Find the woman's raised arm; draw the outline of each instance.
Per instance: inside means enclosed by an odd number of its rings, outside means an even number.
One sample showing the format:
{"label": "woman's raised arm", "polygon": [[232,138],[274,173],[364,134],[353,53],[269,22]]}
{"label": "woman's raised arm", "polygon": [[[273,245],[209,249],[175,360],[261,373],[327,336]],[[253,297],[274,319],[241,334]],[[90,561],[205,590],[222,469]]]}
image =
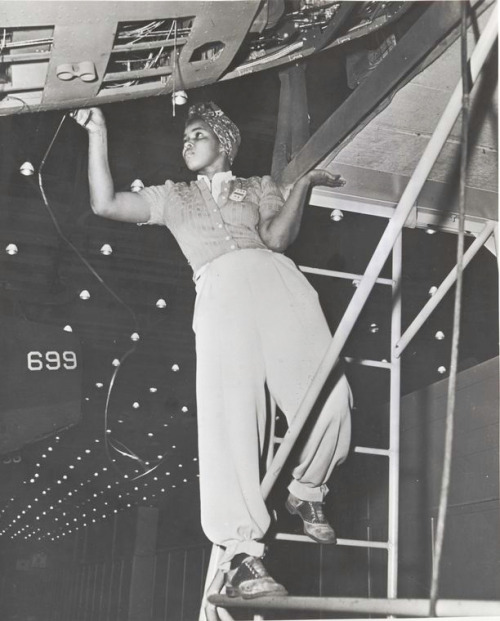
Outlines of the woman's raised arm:
{"label": "woman's raised arm", "polygon": [[148,201],[138,193],[130,192],[115,192],[114,185],[109,166],[108,153],[107,130],[104,115],[99,108],[94,107],[85,109],[80,109],[71,113],[72,118],[81,126],[85,128],[89,137],[89,150],[88,173],[90,190],[91,208],[95,214],[107,218],[126,222],[139,223],[147,221],[150,215],[150,209]]}

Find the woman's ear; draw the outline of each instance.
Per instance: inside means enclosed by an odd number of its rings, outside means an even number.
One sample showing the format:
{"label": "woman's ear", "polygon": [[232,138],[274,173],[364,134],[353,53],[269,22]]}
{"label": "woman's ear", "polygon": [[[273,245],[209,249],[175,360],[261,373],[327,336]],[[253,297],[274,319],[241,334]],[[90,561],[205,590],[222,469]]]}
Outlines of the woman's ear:
{"label": "woman's ear", "polygon": [[231,166],[231,162],[229,157],[226,151],[221,146],[220,151],[221,155],[222,153],[224,164],[230,168]]}

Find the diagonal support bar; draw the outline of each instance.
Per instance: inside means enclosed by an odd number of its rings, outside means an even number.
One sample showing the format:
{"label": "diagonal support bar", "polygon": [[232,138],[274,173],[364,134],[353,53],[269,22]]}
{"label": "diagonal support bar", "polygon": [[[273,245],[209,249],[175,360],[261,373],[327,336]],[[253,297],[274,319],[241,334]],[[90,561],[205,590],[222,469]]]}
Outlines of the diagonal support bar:
{"label": "diagonal support bar", "polygon": [[[420,311],[413,321],[396,344],[393,351],[395,357],[399,358],[419,330],[457,280],[457,266],[455,266],[443,281],[437,290]],[[464,254],[463,262],[464,269],[490,237],[495,228],[495,222],[490,222],[485,225],[482,231]]]}
{"label": "diagonal support bar", "polygon": [[328,156],[329,162],[344,142],[353,136],[373,118],[380,106],[410,79],[412,72],[432,51],[441,50],[440,43],[460,24],[460,3],[436,2],[429,4],[428,8],[402,37],[396,46],[341,105],[331,115],[292,159],[283,172],[280,183],[284,185],[293,182]]}
{"label": "diagonal support bar", "polygon": [[[331,371],[336,364],[343,348],[398,238],[424,184],[460,113],[462,93],[462,81],[460,80],[455,89],[418,164],[403,193],[393,216],[389,222],[371,259],[363,277],[337,329],[325,356],[296,414],[293,422],[276,454],[272,464],[265,476],[261,486],[263,497],[267,498],[287,459]],[[497,38],[498,30],[498,10],[496,5],[473,53],[470,62],[471,78],[474,83]]]}

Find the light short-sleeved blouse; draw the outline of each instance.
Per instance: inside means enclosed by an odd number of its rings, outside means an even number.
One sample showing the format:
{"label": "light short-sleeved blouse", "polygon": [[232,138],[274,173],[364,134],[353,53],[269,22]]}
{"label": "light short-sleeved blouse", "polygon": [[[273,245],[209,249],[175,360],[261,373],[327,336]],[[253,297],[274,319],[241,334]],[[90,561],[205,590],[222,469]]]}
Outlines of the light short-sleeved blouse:
{"label": "light short-sleeved blouse", "polygon": [[238,249],[257,248],[268,249],[259,234],[258,226],[260,221],[278,213],[285,202],[278,187],[270,176],[263,177],[235,178],[223,182],[219,197],[216,202],[204,180],[176,183],[167,180],[164,185],[147,187],[140,192],[150,204],[150,217],[146,224],[166,225],[175,237],[194,272],[207,263],[224,254]]}

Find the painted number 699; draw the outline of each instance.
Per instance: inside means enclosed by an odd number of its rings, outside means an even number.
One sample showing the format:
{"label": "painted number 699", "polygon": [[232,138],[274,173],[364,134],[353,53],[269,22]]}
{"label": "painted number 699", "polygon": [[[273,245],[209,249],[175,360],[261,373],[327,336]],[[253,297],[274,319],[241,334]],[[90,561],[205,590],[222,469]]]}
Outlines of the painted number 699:
{"label": "painted number 699", "polygon": [[62,356],[58,351],[48,351],[44,353],[37,351],[30,351],[27,355],[27,363],[29,371],[40,371],[44,369],[51,370],[57,370],[61,368],[68,370],[74,370],[77,366],[77,360],[76,353],[72,351],[66,351],[62,352]]}

